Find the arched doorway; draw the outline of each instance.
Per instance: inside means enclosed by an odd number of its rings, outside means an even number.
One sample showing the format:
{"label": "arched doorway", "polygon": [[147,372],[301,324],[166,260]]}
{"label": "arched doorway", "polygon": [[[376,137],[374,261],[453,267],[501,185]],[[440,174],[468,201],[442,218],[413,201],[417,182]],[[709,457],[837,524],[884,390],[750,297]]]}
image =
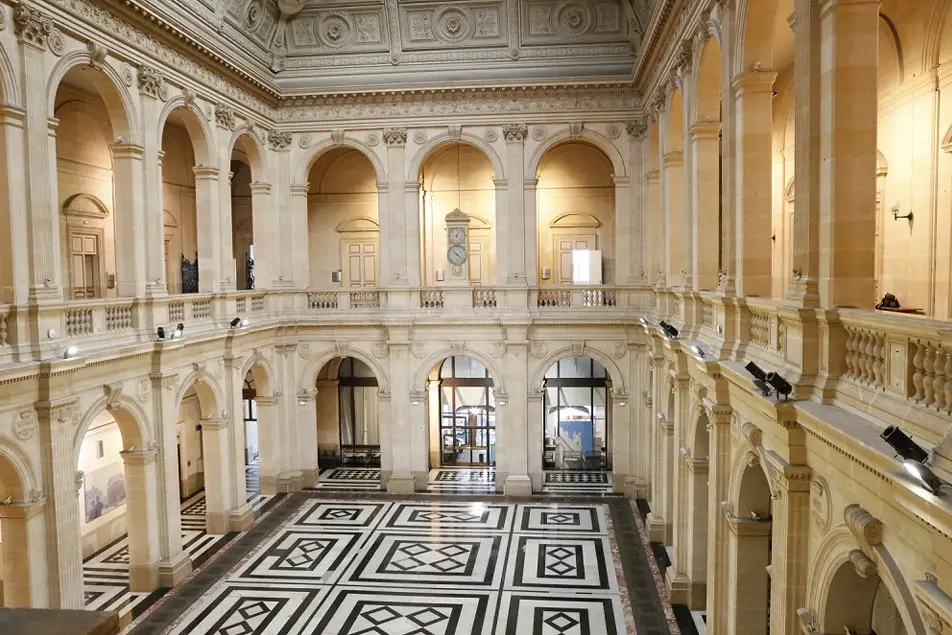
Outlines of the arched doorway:
{"label": "arched doorway", "polygon": [[496,463],[496,421],[494,383],[487,367],[477,359],[467,356],[453,356],[446,359],[435,368],[428,383],[430,400],[428,411],[430,426],[431,466],[446,467],[492,468]]}
{"label": "arched doorway", "polygon": [[572,470],[607,471],[611,469],[611,445],[610,441],[611,421],[610,393],[611,381],[603,365],[589,357],[571,356],[560,360],[549,368],[545,375],[544,382],[543,468],[550,470]]}
{"label": "arched doorway", "polygon": [[378,379],[370,366],[362,360],[350,356],[334,358],[326,364],[318,375],[316,386],[317,439],[321,472],[317,488],[379,488],[381,476],[380,394]]}
{"label": "arched doorway", "polygon": [[242,415],[244,431],[244,461],[246,477],[246,491],[249,496],[260,492],[260,449],[258,431],[258,413],[256,384],[253,374],[249,371],[244,380],[242,390]]}
{"label": "arched doorway", "polygon": [[846,632],[858,635],[906,635],[907,631],[900,612],[889,590],[879,576],[875,564],[861,551],[857,549],[850,554],[850,558],[841,564],[832,578],[822,628],[824,633],[837,633]]}
{"label": "arched doorway", "polygon": [[772,498],[766,475],[760,463],[759,455],[754,450],[748,450],[743,458],[746,464],[741,480],[735,509],[728,511],[728,525],[731,533],[729,545],[730,553],[730,563],[734,577],[730,582],[730,591],[733,595],[729,619],[729,632],[745,635],[761,634],[770,631],[770,576],[769,567],[771,563]]}
{"label": "arched doorway", "polygon": [[0,607],[13,608],[40,608],[48,606],[48,592],[45,576],[39,569],[45,565],[45,548],[43,510],[43,503],[31,503],[25,500],[24,484],[16,464],[0,451],[0,500],[5,502],[0,508]]}

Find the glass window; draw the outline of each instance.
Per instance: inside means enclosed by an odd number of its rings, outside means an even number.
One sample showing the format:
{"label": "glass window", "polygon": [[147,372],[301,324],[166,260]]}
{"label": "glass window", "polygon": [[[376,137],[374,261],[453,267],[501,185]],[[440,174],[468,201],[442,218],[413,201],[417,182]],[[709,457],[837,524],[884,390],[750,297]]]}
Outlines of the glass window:
{"label": "glass window", "polygon": [[608,453],[610,428],[609,415],[606,402],[609,382],[604,366],[587,357],[571,356],[559,360],[546,374],[544,384],[543,466],[548,469],[610,469]]}
{"label": "glass window", "polygon": [[442,465],[483,465],[490,466],[495,464],[495,406],[492,381],[485,366],[477,360],[464,356],[455,356],[444,361],[440,369],[440,441]]}

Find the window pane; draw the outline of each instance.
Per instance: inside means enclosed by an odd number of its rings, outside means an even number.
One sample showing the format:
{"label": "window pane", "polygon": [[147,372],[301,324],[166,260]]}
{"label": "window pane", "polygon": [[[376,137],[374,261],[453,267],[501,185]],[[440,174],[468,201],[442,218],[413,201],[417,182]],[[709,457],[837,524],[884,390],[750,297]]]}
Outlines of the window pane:
{"label": "window pane", "polygon": [[557,378],[558,376],[558,363],[554,364],[546,371],[545,376],[546,379]]}
{"label": "window pane", "polygon": [[593,369],[592,376],[596,378],[606,378],[607,376],[606,369],[598,362],[593,360]]}
{"label": "window pane", "polygon": [[567,357],[559,361],[559,374],[560,378],[587,378],[591,377],[591,367],[592,359],[585,357]]}
{"label": "window pane", "polygon": [[455,378],[486,378],[488,375],[486,367],[480,362],[472,357],[464,356],[459,356],[454,358],[455,362]]}
{"label": "window pane", "polygon": [[354,377],[367,378],[374,378],[375,375],[368,365],[361,361],[353,358],[349,358],[351,365],[352,372]]}

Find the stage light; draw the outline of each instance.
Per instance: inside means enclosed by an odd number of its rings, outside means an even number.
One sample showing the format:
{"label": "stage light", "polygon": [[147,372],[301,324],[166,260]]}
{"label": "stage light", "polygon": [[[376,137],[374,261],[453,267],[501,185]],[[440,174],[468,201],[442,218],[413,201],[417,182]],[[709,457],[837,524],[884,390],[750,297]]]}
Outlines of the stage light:
{"label": "stage light", "polygon": [[180,339],[183,337],[184,329],[184,324],[180,323],[176,326],[172,335],[172,339]]}
{"label": "stage light", "polygon": [[886,428],[881,434],[881,438],[893,448],[897,454],[905,460],[913,461],[921,464],[926,462],[928,458],[928,453],[909,436],[897,426],[891,425]]}
{"label": "stage light", "polygon": [[660,321],[659,324],[670,339],[677,339],[679,334],[679,330],[672,325],[664,321]]}
{"label": "stage light", "polygon": [[65,359],[70,359],[76,357],[78,354],[78,348],[75,346],[70,346],[64,350],[63,357]]}
{"label": "stage light", "polygon": [[640,319],[640,323],[644,326],[646,327],[650,325],[649,322],[646,317],[641,317]]}
{"label": "stage light", "polygon": [[157,328],[157,338],[160,340],[164,340],[166,335],[165,328],[161,326]]}
{"label": "stage light", "polygon": [[704,350],[700,346],[695,344],[690,346],[691,351],[703,360],[706,354]]}
{"label": "stage light", "polygon": [[241,324],[242,323],[242,319],[238,317],[235,317],[230,323],[230,327],[233,329],[237,329]]}
{"label": "stage light", "polygon": [[793,388],[791,384],[776,372],[771,372],[767,374],[765,379],[766,383],[773,387],[777,394],[781,399],[786,400],[792,392]]}
{"label": "stage light", "polygon": [[918,484],[934,494],[938,494],[943,482],[926,466],[922,463],[907,459],[902,463],[905,470]]}
{"label": "stage light", "polygon": [[753,383],[761,392],[765,397],[769,397],[771,393],[771,387],[766,383],[767,373],[755,363],[751,361],[746,364],[745,369],[753,378]]}

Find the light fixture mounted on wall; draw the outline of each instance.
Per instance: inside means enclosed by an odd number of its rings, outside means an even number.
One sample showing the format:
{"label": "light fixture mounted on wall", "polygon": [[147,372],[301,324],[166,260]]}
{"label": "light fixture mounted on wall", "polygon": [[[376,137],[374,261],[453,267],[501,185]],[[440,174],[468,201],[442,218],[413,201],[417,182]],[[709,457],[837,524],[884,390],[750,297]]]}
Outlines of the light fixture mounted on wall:
{"label": "light fixture mounted on wall", "polygon": [[901,209],[899,201],[895,201],[890,205],[890,209],[893,215],[895,221],[902,219],[908,219],[911,223],[914,219],[914,215],[911,210],[905,214],[900,214]]}
{"label": "light fixture mounted on wall", "polygon": [[445,279],[445,271],[442,269],[436,269],[435,272],[435,280],[438,282],[443,282]]}
{"label": "light fixture mounted on wall", "polygon": [[341,283],[342,281],[342,270],[335,270],[337,271],[332,271],[331,277],[332,281],[332,283]]}
{"label": "light fixture mounted on wall", "polygon": [[879,436],[903,459],[902,465],[907,474],[919,485],[933,494],[938,494],[944,481],[934,474],[926,464],[929,458],[929,453],[917,443],[907,434],[897,426],[891,424]]}
{"label": "light fixture mounted on wall", "polygon": [[246,318],[235,317],[230,323],[230,329],[236,329],[248,326],[249,322]]}
{"label": "light fixture mounted on wall", "polygon": [[70,359],[76,357],[78,354],[78,348],[75,346],[70,346],[64,350],[63,357],[65,359]]}
{"label": "light fixture mounted on wall", "polygon": [[552,275],[551,267],[542,267],[541,272],[541,280],[550,280]]}

